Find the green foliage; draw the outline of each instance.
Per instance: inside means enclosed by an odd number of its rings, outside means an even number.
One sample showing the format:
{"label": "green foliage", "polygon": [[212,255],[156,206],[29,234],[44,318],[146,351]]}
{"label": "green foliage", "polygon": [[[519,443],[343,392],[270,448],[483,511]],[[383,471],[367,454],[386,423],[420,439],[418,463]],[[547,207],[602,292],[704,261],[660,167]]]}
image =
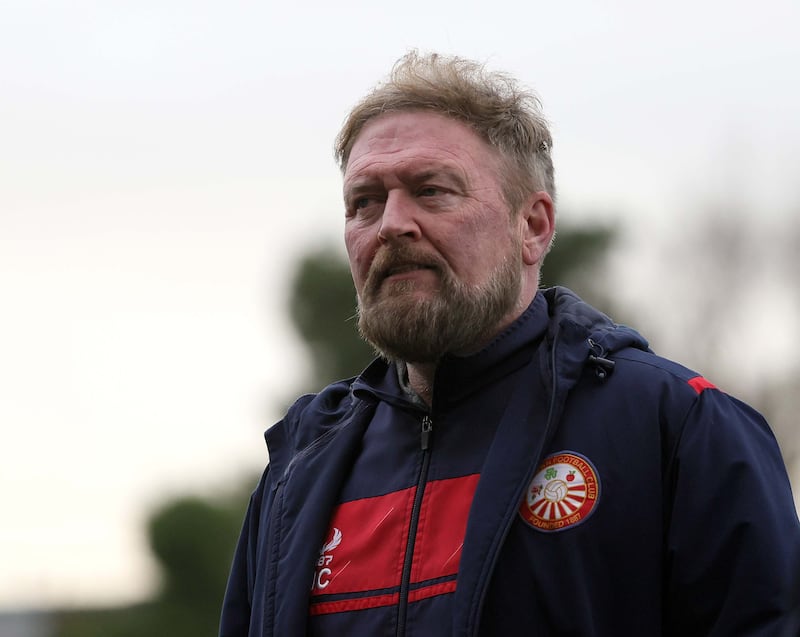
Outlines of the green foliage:
{"label": "green foliage", "polygon": [[142,635],[159,634],[151,632],[154,625],[151,605],[146,604],[117,609],[85,611],[68,611],[60,613],[56,619],[55,632],[56,637],[132,637]]}
{"label": "green foliage", "polygon": [[156,636],[183,637],[216,637],[218,630],[219,614],[229,569],[249,495],[255,483],[255,479],[249,479],[235,492],[226,496],[204,498],[196,496],[187,496],[167,503],[152,515],[148,528],[151,547],[162,569],[163,586],[154,598],[144,603],[122,608],[95,610],[64,611],[57,616],[55,637],[133,637]]}
{"label": "green foliage", "polygon": [[313,364],[313,377],[308,381],[311,388],[319,389],[332,381],[349,377],[359,373],[374,356],[374,352],[358,335],[356,324],[356,295],[347,261],[337,250],[324,248],[309,253],[300,261],[294,279],[290,300],[290,314],[296,328],[308,348]]}
{"label": "green foliage", "polygon": [[214,501],[197,497],[186,497],[167,505],[154,515],[150,522],[149,534],[151,546],[163,569],[165,578],[163,598],[183,604],[212,605],[219,602],[221,587],[226,579],[239,525],[242,518],[242,511]]}
{"label": "green foliage", "polygon": [[594,224],[578,227],[566,226],[558,229],[555,242],[542,267],[541,280],[542,287],[561,285],[569,287],[589,302],[595,302],[600,298],[603,281],[598,280],[601,268],[608,256],[609,251],[617,237],[617,230],[615,226]]}
{"label": "green foliage", "polygon": [[609,274],[608,262],[611,251],[619,237],[617,225],[605,223],[594,223],[577,226],[564,225],[559,227],[554,245],[544,262],[541,275],[541,287],[561,285],[571,289],[587,302],[604,312],[618,322],[630,324],[636,323],[629,310],[621,306],[618,299],[614,296],[615,288],[609,282]]}

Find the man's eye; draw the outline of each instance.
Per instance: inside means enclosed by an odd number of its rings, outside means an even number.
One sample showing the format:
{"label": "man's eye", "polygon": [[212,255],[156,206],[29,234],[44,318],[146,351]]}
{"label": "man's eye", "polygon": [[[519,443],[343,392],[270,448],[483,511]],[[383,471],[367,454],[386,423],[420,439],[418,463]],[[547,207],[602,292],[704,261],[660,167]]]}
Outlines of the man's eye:
{"label": "man's eye", "polygon": [[372,216],[377,213],[382,209],[381,205],[383,200],[379,197],[373,196],[361,196],[353,199],[349,205],[347,211],[347,216],[351,217],[358,216]]}
{"label": "man's eye", "polygon": [[426,186],[419,189],[417,195],[423,197],[428,197],[435,196],[441,193],[440,189],[434,186]]}

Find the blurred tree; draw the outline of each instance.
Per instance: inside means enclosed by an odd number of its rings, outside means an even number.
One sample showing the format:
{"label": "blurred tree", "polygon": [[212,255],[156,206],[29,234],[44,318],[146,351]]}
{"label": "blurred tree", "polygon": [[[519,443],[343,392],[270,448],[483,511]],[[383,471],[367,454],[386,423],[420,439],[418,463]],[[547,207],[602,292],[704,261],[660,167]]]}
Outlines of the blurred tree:
{"label": "blurred tree", "polygon": [[[352,376],[360,372],[374,356],[373,349],[359,337],[356,327],[356,296],[347,259],[334,247],[323,247],[310,252],[299,261],[290,294],[290,313],[295,326],[308,349],[312,365],[312,373],[304,390],[316,391],[332,381]],[[565,285],[572,288],[587,300],[609,311],[610,301],[605,295],[604,267],[609,250],[617,235],[616,226],[594,224],[577,227],[566,225],[558,230],[558,237],[544,264],[542,286]]]}
{"label": "blurred tree", "polygon": [[56,616],[54,637],[137,637],[152,636],[187,637],[213,637],[217,635],[220,608],[231,560],[242,522],[243,513],[255,482],[255,478],[249,478],[232,493],[216,497],[187,496],[167,503],[151,516],[148,527],[150,544],[162,570],[162,587],[152,599],[144,603],[116,609],[63,611]]}
{"label": "blurred tree", "polygon": [[569,287],[585,300],[618,320],[620,310],[609,295],[611,291],[608,281],[608,257],[619,236],[619,231],[616,225],[608,223],[588,223],[580,226],[572,225],[559,225],[553,247],[545,259],[542,268],[540,286],[545,288],[557,285]]}
{"label": "blurred tree", "polygon": [[166,505],[150,519],[149,534],[151,546],[163,570],[164,582],[161,597],[164,601],[178,605],[209,607],[219,602],[221,587],[226,579],[237,533],[241,524],[243,507],[239,506],[239,497],[235,507],[229,501],[222,502],[196,497],[186,497]]}
{"label": "blurred tree", "polygon": [[306,387],[318,390],[334,380],[346,378],[359,372],[375,356],[372,348],[361,339],[356,329],[356,295],[347,261],[337,249],[325,247],[311,252],[302,258],[298,265],[291,288],[289,310],[294,325],[309,351],[312,364],[312,372]]}

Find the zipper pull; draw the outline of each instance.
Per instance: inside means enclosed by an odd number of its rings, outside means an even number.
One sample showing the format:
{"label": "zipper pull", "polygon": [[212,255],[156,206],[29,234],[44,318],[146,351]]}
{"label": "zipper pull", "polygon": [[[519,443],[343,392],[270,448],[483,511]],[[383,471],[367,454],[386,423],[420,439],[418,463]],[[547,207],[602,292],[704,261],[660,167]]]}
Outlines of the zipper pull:
{"label": "zipper pull", "polygon": [[427,450],[429,446],[430,436],[432,429],[432,419],[427,415],[423,417],[421,427],[421,447],[423,451]]}

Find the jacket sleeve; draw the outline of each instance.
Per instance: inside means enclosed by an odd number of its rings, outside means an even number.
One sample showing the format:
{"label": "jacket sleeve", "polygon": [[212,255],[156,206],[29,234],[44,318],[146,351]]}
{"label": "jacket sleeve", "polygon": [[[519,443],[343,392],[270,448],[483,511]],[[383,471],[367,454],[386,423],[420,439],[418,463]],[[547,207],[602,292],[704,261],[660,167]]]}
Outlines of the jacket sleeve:
{"label": "jacket sleeve", "polygon": [[686,417],[670,463],[672,507],[666,530],[665,635],[676,636],[738,637],[755,636],[795,637],[800,636],[800,527],[788,479],[778,446],[767,424],[759,414],[746,405],[715,389],[704,389],[696,399]]}
{"label": "jacket sleeve", "polygon": [[255,575],[256,553],[263,496],[267,487],[269,475],[269,467],[267,467],[256,489],[251,497],[233,559],[222,608],[219,633],[219,637],[247,637],[249,633]]}

